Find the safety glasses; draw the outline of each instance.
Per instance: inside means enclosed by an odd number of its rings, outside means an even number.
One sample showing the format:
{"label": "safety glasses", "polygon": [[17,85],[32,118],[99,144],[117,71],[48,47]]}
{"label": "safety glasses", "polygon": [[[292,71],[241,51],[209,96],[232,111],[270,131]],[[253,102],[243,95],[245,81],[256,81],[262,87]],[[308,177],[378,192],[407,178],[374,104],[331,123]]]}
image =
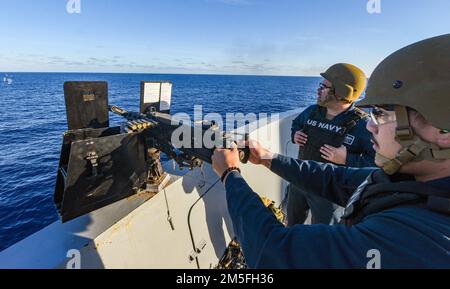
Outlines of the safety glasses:
{"label": "safety glasses", "polygon": [[384,107],[378,106],[372,106],[371,109],[370,114],[371,118],[375,125],[377,125],[377,126],[389,123],[394,122],[398,119],[396,119],[395,107],[391,106],[382,106]]}
{"label": "safety glasses", "polygon": [[333,89],[331,88],[333,87],[325,85],[324,83],[320,83],[319,86],[319,90],[329,89]]}

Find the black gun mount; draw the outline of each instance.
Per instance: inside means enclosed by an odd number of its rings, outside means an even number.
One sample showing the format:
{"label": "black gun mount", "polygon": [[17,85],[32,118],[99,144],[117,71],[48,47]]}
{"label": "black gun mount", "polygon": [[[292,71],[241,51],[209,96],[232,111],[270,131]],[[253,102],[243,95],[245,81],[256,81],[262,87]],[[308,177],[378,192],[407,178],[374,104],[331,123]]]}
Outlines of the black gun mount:
{"label": "black gun mount", "polygon": [[[220,130],[215,123],[205,122],[188,126],[181,122],[177,122],[170,114],[170,102],[171,82],[142,82],[141,89],[150,91],[141,91],[141,112],[130,112],[116,106],[108,106],[108,86],[106,82],[68,82],[64,85],[69,131],[64,134],[54,200],[64,223],[65,222],[138,193],[145,192],[157,193],[166,185],[169,178],[161,163],[161,152],[174,161],[182,168],[186,167],[190,169],[201,166],[204,162],[211,163],[211,158],[216,147],[230,147],[231,143],[237,141]],[[190,132],[190,145],[175,147],[171,141],[173,133],[179,129]],[[109,117],[108,110],[127,119],[120,127],[109,127]],[[202,141],[205,134],[211,135],[216,146],[210,148],[203,146]],[[247,163],[249,156],[249,148],[239,149],[241,162]],[[196,139],[199,129],[202,140]],[[159,95],[151,94],[159,91]]]}

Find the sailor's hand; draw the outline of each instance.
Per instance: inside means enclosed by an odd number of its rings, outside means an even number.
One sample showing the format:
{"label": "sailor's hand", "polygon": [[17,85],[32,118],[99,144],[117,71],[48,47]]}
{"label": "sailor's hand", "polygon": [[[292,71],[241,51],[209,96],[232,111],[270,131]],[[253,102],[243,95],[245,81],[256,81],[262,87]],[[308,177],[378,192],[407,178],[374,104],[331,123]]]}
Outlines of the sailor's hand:
{"label": "sailor's hand", "polygon": [[323,158],[328,161],[339,165],[346,165],[347,157],[347,149],[343,144],[340,148],[336,148],[332,146],[328,145],[324,145],[320,150],[321,153]]}
{"label": "sailor's hand", "polygon": [[304,133],[301,131],[297,131],[295,135],[294,136],[294,140],[295,144],[296,144],[302,147],[305,146],[308,140],[308,135]]}
{"label": "sailor's hand", "polygon": [[232,168],[239,168],[240,166],[240,160],[238,150],[236,144],[235,146],[234,144],[232,149],[216,149],[212,157],[212,165],[214,170],[220,178],[224,174],[227,169]]}
{"label": "sailor's hand", "polygon": [[263,165],[269,168],[270,168],[272,159],[275,157],[275,154],[266,149],[257,141],[253,140],[249,140],[246,144],[250,149],[250,156],[249,161],[254,164],[259,165]]}

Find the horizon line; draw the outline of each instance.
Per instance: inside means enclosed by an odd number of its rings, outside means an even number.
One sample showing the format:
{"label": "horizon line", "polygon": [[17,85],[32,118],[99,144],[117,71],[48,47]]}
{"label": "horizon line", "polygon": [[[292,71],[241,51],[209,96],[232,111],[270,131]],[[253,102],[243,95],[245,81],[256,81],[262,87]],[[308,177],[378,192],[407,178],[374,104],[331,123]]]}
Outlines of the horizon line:
{"label": "horizon line", "polygon": [[46,74],[44,73],[51,74],[141,74],[164,75],[189,75],[212,76],[244,76],[275,77],[301,77],[320,78],[320,75],[315,76],[309,75],[291,75],[257,74],[237,74],[219,73],[215,74],[209,73],[167,73],[145,72],[93,72],[69,71],[71,72],[63,71],[1,71],[0,74],[23,73],[39,73]]}

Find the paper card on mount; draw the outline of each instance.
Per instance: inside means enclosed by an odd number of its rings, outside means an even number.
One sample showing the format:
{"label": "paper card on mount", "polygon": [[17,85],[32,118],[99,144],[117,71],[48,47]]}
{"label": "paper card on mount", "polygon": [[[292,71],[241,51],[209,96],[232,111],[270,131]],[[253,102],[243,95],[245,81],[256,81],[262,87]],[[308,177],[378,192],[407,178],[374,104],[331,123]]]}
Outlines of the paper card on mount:
{"label": "paper card on mount", "polygon": [[172,89],[172,83],[168,82],[164,82],[166,83],[162,83],[161,90],[161,94],[160,111],[166,111],[170,110],[171,105]]}
{"label": "paper card on mount", "polygon": [[158,103],[160,100],[161,87],[161,83],[145,83],[144,90],[144,103],[148,104],[149,103]]}

